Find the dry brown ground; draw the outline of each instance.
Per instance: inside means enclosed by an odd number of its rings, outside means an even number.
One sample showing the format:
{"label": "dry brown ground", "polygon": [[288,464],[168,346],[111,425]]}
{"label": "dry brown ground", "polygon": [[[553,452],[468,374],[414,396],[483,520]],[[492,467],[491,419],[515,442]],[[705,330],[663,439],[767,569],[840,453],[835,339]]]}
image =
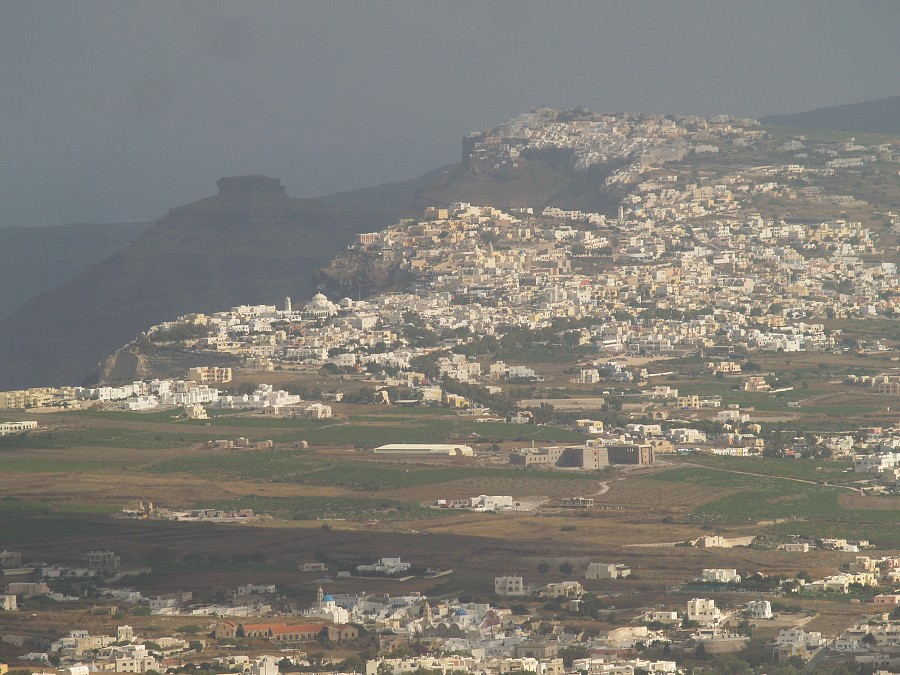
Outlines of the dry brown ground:
{"label": "dry brown ground", "polygon": [[846,494],[841,494],[838,500],[841,507],[846,509],[857,510],[900,510],[900,497],[878,497],[866,496],[854,493],[848,493]]}

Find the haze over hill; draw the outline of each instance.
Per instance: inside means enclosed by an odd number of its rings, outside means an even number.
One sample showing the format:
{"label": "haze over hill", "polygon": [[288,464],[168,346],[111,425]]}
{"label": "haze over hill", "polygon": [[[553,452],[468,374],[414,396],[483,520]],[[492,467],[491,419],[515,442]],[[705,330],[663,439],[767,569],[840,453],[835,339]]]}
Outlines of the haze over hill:
{"label": "haze over hill", "polygon": [[221,179],[218,195],[173,209],[132,244],[102,262],[87,269],[57,289],[42,293],[0,323],[0,389],[55,384],[76,384],[85,379],[103,358],[150,326],[188,312],[217,310],[241,303],[277,303],[286,295],[302,297],[310,293],[311,273],[349,243],[356,233],[378,228],[392,220],[394,216],[352,210],[318,201],[288,197],[279,180],[257,176]]}
{"label": "haze over hill", "polygon": [[100,262],[137,238],[150,226],[149,222],[132,223],[90,224],[72,224],[57,226],[0,228],[0,289],[0,319],[4,318],[30,299],[67,281],[86,267]]}
{"label": "haze over hill", "polygon": [[816,129],[865,133],[878,133],[893,134],[900,133],[900,96],[896,96],[857,103],[817,109],[799,113],[767,116],[760,119],[763,124],[775,126],[808,129]]}

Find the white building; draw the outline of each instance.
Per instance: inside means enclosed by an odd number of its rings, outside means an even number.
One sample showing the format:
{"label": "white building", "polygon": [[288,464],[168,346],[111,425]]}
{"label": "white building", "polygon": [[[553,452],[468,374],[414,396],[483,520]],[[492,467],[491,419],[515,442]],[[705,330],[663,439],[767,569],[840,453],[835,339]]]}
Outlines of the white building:
{"label": "white building", "polygon": [[305,305],[302,311],[302,317],[309,319],[325,319],[338,314],[338,308],[334,303],[330,302],[325,295],[318,293]]}
{"label": "white building", "polygon": [[378,446],[374,450],[374,454],[415,455],[444,455],[454,457],[470,457],[474,456],[474,451],[471,447],[466,445],[446,444],[401,443]]}
{"label": "white building", "polygon": [[501,577],[495,577],[495,584],[494,591],[497,595],[504,596],[524,596],[525,594],[523,579],[521,576],[505,576]]}
{"label": "white building", "polygon": [[631,570],[623,564],[611,564],[605,563],[593,562],[588,565],[585,574],[585,579],[592,580],[623,578],[631,575]]}
{"label": "white building", "polygon": [[19,433],[24,431],[37,429],[38,425],[37,421],[20,421],[18,422],[12,422],[0,423],[0,436],[2,436],[14,433]]}
{"label": "white building", "polygon": [[337,605],[333,596],[329,594],[324,594],[323,589],[320,587],[317,592],[316,606],[304,612],[304,616],[315,618],[331,622],[335,624],[345,624],[350,622],[350,612],[346,609]]}
{"label": "white building", "polygon": [[773,614],[770,601],[761,600],[759,601],[752,601],[747,604],[746,610],[750,617],[754,619],[769,619],[773,618]]}
{"label": "white building", "polygon": [[782,629],[779,633],[775,640],[776,644],[781,645],[797,644],[809,649],[814,649],[823,646],[826,641],[820,632],[808,632],[801,629]]}
{"label": "white building", "polygon": [[357,566],[356,569],[359,572],[374,572],[391,575],[407,571],[412,567],[410,563],[401,561],[400,557],[381,557],[379,561],[371,565],[365,565]]}
{"label": "white building", "polygon": [[133,396],[126,399],[126,405],[130,411],[143,411],[156,408],[159,404],[158,398],[154,395],[142,395],[138,396]]}
{"label": "white building", "polygon": [[736,569],[714,568],[707,568],[702,571],[700,581],[707,583],[740,583],[741,578]]}
{"label": "white building", "polygon": [[718,623],[722,617],[722,613],[715,605],[715,601],[711,599],[704,599],[696,598],[689,601],[687,605],[687,619],[703,625]]}

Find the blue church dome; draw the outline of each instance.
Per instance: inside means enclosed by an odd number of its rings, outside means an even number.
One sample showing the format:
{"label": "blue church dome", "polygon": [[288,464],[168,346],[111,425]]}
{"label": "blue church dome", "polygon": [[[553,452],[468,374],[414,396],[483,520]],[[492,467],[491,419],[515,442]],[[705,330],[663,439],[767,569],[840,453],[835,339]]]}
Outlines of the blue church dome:
{"label": "blue church dome", "polygon": [[455,613],[454,615],[457,616],[468,616],[468,612],[463,608],[459,608]]}
{"label": "blue church dome", "polygon": [[332,595],[328,594],[327,594],[323,596],[323,602],[334,602],[334,599]]}

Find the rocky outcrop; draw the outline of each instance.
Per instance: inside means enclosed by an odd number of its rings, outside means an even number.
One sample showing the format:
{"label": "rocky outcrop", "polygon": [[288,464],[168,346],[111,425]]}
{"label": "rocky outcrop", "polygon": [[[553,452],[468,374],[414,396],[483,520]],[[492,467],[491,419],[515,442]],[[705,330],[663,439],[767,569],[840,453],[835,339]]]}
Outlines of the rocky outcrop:
{"label": "rocky outcrop", "polygon": [[173,346],[155,345],[142,338],[126,345],[101,361],[95,373],[87,380],[91,384],[117,384],[157,378],[167,378],[174,379],[186,377],[190,368],[203,366],[236,367],[240,365],[240,359],[226,354],[216,354],[189,352]]}

